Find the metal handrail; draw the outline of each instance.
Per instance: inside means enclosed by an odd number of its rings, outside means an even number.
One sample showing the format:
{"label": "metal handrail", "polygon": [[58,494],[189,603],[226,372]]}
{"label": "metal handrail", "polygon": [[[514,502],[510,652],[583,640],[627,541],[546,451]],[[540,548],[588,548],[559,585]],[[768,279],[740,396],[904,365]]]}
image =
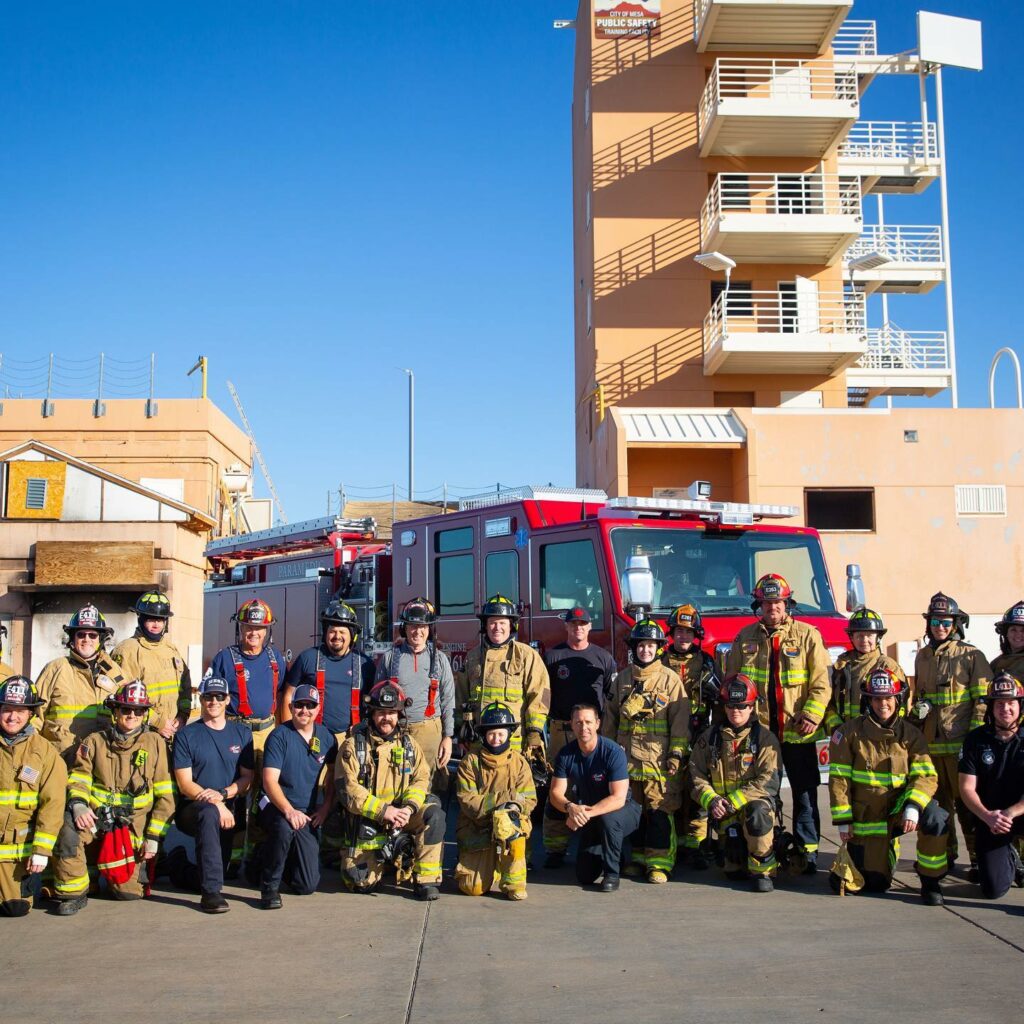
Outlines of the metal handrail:
{"label": "metal handrail", "polygon": [[857,107],[859,100],[856,72],[851,68],[838,67],[830,61],[804,61],[796,59],[763,59],[717,58],[702,95],[699,111],[699,134],[703,134],[719,104],[726,99],[740,99],[800,103],[814,103],[827,100],[844,100]]}
{"label": "metal handrail", "polygon": [[743,212],[761,215],[848,215],[860,218],[862,213],[859,177],[828,174],[777,174],[745,175],[725,172],[717,174],[702,208],[701,221],[702,237],[707,240],[715,221],[726,213]]}
{"label": "metal handrail", "polygon": [[835,35],[832,43],[833,53],[837,56],[877,56],[878,52],[877,43],[877,26],[875,20],[847,20],[840,26]]}
{"label": "metal handrail", "polygon": [[801,333],[866,335],[864,296],[861,292],[821,292],[805,295],[780,291],[752,291],[738,289],[720,293],[704,320],[704,343],[710,347],[732,333],[752,334]]}
{"label": "metal handrail", "polygon": [[847,262],[870,252],[878,252],[888,256],[891,262],[905,264],[942,263],[943,259],[941,228],[937,226],[899,225],[867,225],[860,236],[847,249],[844,258]]}
{"label": "metal handrail", "polygon": [[912,160],[921,161],[938,159],[938,146],[935,122],[928,122],[926,130],[922,129],[922,122],[882,121],[858,121],[851,128],[838,150],[839,159],[857,159]]}
{"label": "metal handrail", "polygon": [[907,331],[890,322],[880,328],[869,328],[867,332],[868,345],[866,353],[855,364],[857,368],[883,371],[900,370],[950,370],[947,335],[945,331]]}

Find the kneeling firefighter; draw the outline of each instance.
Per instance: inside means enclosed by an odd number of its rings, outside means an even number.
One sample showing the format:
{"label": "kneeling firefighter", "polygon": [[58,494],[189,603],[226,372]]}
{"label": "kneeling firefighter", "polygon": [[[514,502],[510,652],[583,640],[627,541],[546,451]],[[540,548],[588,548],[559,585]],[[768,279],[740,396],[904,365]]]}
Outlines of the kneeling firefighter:
{"label": "kneeling firefighter", "polygon": [[445,821],[440,801],[429,793],[431,778],[430,763],[406,728],[404,710],[410,703],[400,687],[387,680],[375,684],[365,700],[366,718],[351,729],[340,748],[336,770],[336,786],[339,802],[348,816],[346,844],[342,849],[341,869],[344,882],[353,891],[368,893],[377,887],[388,863],[395,865],[399,883],[412,877],[417,898],[424,900],[438,899]]}

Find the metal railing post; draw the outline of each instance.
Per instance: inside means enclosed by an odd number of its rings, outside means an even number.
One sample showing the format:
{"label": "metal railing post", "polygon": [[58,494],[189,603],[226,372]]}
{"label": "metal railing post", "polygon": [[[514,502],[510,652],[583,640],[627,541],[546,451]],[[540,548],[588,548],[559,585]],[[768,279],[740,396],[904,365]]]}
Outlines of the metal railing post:
{"label": "metal railing post", "polygon": [[1017,399],[1017,409],[1024,409],[1024,395],[1022,395],[1022,378],[1020,361],[1013,349],[1006,347],[1002,347],[996,353],[991,363],[989,377],[989,392],[990,408],[995,408],[995,395],[994,391],[995,373],[998,363],[1003,355],[1008,355],[1014,367]]}

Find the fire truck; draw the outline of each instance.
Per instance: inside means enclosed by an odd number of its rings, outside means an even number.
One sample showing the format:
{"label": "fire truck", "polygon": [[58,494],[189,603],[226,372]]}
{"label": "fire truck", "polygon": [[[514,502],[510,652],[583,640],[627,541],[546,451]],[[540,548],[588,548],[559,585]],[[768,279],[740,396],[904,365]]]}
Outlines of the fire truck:
{"label": "fire truck", "polygon": [[[622,665],[627,659],[626,639],[636,618],[647,614],[664,622],[675,607],[690,602],[702,611],[706,633],[704,649],[723,658],[738,631],[754,620],[749,598],[755,581],[766,572],[780,573],[791,583],[795,598],[794,616],[817,626],[833,659],[849,647],[845,617],[838,609],[817,531],[781,522],[799,515],[796,507],[714,501],[709,483],[697,480],[682,498],[608,497],[603,491],[529,486],[503,489],[462,499],[457,509],[395,524],[390,543],[378,539],[373,520],[322,519],[212,542],[206,552],[214,571],[207,589],[204,622],[204,658],[207,664],[219,648],[235,639],[230,617],[248,597],[262,596],[279,620],[274,639],[289,658],[317,640],[319,610],[335,594],[354,607],[363,624],[364,649],[376,655],[388,647],[400,607],[413,596],[426,596],[437,607],[437,639],[458,670],[479,636],[478,609],[489,594],[502,593],[520,608],[519,639],[543,650],[564,640],[564,611],[579,604],[589,611],[593,624],[590,641],[610,650]],[[857,566],[847,566],[847,611],[865,603]]]}

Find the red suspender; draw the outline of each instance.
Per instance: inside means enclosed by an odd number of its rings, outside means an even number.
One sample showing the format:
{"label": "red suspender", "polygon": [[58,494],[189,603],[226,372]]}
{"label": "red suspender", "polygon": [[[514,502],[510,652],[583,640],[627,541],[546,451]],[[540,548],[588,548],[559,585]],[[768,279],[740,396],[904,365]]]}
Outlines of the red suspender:
{"label": "red suspender", "polygon": [[230,652],[234,666],[238,695],[238,712],[240,717],[247,718],[252,717],[252,713],[248,698],[247,685],[244,664],[236,648],[230,647]]}
{"label": "red suspender", "polygon": [[431,677],[428,690],[428,698],[425,713],[425,718],[431,718],[435,716],[436,712],[436,702],[439,686],[439,680]]}
{"label": "red suspender", "polygon": [[315,679],[315,684],[317,688],[319,697],[319,705],[315,721],[322,724],[325,704],[325,671],[322,665],[321,657],[321,653],[318,649]]}
{"label": "red suspender", "polygon": [[361,674],[358,665],[353,658],[354,663],[353,668],[353,683],[351,689],[350,718],[350,726],[354,726],[360,723]]}
{"label": "red suspender", "polygon": [[[771,659],[769,679],[769,685],[775,685],[779,736],[781,737],[785,724],[784,693],[781,677],[781,668],[780,647],[781,637],[778,631],[771,636]],[[772,665],[773,667],[774,678],[772,678]]]}

